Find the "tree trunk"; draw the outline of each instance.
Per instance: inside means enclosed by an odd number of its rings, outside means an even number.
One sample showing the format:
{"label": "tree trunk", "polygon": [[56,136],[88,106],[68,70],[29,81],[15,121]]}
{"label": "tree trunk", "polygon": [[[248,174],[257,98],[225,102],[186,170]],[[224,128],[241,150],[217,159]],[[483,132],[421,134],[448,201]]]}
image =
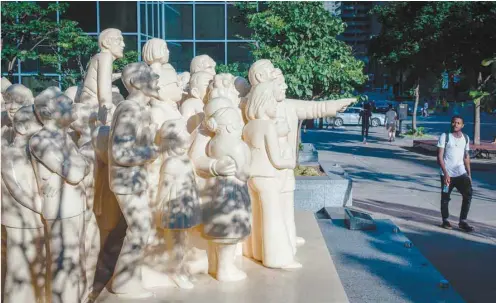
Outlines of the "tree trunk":
{"label": "tree trunk", "polygon": [[301,140],[301,133],[302,125],[304,120],[299,120],[298,123],[297,141],[296,144],[296,166],[300,165],[299,164],[299,156]]}
{"label": "tree trunk", "polygon": [[415,102],[412,117],[412,128],[415,133],[417,129],[417,123],[416,125],[417,119],[417,110],[419,102],[419,78],[415,90]]}
{"label": "tree trunk", "polygon": [[[480,144],[480,105],[481,101],[476,102],[474,100],[474,132],[473,136],[474,144]],[[479,90],[482,84],[482,74],[483,73],[479,72],[478,81]]]}
{"label": "tree trunk", "polygon": [[478,102],[474,104],[474,136],[473,141],[474,139],[474,144],[479,145],[480,143],[480,102]]}

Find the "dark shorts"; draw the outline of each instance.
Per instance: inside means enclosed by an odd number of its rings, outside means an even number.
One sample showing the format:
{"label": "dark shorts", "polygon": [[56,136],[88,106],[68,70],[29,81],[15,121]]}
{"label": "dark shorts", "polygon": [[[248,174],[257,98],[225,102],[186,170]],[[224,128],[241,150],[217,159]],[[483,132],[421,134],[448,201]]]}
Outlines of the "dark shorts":
{"label": "dark shorts", "polygon": [[393,131],[396,129],[396,123],[387,123],[387,129]]}

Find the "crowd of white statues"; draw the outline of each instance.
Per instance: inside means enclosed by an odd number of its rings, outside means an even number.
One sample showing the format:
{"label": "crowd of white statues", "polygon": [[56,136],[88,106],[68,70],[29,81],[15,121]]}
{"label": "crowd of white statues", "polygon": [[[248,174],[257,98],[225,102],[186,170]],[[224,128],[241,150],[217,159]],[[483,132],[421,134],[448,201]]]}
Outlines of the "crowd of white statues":
{"label": "crowd of white statues", "polygon": [[[313,102],[286,99],[284,75],[267,60],[256,61],[249,70],[249,81],[229,74],[216,74],[214,61],[205,54],[192,58],[190,71],[178,75],[169,62],[169,52],[165,40],[151,39],[144,46],[142,52],[143,61],[127,65],[120,75],[112,72],[113,61],[123,56],[123,37],[118,29],[107,29],[99,35],[100,52],[91,59],[82,85],[62,91],[50,86],[35,97],[25,86],[2,79],[2,164],[1,170],[2,202],[2,294],[4,302],[72,302],[91,301],[104,286],[118,296],[140,298],[152,296],[152,288],[175,285],[181,288],[193,288],[195,274],[208,274],[222,282],[243,280],[248,276],[236,266],[235,259],[242,256],[259,261],[263,266],[280,269],[296,269],[302,266],[295,258],[296,250],[305,240],[296,236],[294,216],[295,163],[298,120],[333,116],[355,99]],[[116,248],[109,235],[120,228],[124,231]],[[120,79],[129,93],[125,100],[113,82]],[[99,287],[99,276],[110,275]]]}

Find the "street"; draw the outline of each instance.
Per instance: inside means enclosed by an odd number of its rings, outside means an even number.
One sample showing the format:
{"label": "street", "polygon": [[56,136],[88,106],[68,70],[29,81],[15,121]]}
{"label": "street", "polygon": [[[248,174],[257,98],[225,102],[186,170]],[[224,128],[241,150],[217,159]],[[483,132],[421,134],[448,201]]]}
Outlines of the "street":
{"label": "street", "polygon": [[[450,204],[451,221],[455,228],[450,231],[440,228],[440,186],[439,169],[434,155],[416,153],[412,148],[412,139],[399,139],[392,143],[387,142],[387,134],[384,127],[370,128],[369,144],[363,145],[359,126],[348,126],[342,129],[309,130],[301,137],[304,143],[313,143],[319,152],[319,161],[340,164],[353,180],[353,206],[371,213],[375,219],[390,218],[443,275],[467,302],[489,302],[496,298],[493,275],[496,270],[496,185],[496,160],[473,160],[472,165],[474,194],[468,220],[477,230],[471,234],[464,233],[457,228],[458,218],[461,206],[461,196],[454,190]],[[418,126],[426,126],[429,134],[436,136],[449,129],[449,115],[438,117],[419,118]],[[490,139],[495,135],[496,123],[494,117],[484,116],[482,131],[482,138]],[[467,122],[471,124],[471,119],[467,117]]]}

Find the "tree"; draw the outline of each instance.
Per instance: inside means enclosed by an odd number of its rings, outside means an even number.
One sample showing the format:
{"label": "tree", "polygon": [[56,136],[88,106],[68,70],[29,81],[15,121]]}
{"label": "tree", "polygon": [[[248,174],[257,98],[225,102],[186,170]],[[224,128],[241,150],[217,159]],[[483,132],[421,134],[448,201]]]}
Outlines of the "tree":
{"label": "tree", "polygon": [[345,30],[345,24],[338,18],[333,16],[325,10],[321,2],[267,2],[265,10],[256,11],[256,3],[244,3],[236,4],[242,15],[240,22],[244,22],[252,31],[250,39],[256,41],[252,46],[252,54],[255,60],[262,59],[268,59],[284,73],[288,89],[287,94],[291,97],[306,100],[320,100],[351,96],[355,88],[363,84],[367,77],[363,73],[364,64],[353,57],[351,47],[335,38]]}
{"label": "tree", "polygon": [[[2,61],[11,80],[19,62],[24,62],[28,60],[39,60],[40,66],[52,67],[55,73],[61,74],[63,88],[76,84],[84,77],[86,65],[89,59],[98,49],[97,41],[85,33],[80,29],[77,22],[69,20],[62,19],[57,22],[56,15],[58,11],[62,16],[69,4],[65,3],[51,3],[43,7],[37,2],[13,1],[9,2],[2,2],[2,27],[1,31],[2,41]],[[41,71],[37,78],[44,79],[44,75]]]}
{"label": "tree", "polygon": [[370,54],[378,59],[382,63],[397,71],[401,74],[405,71],[409,70],[411,86],[419,87],[426,86],[425,91],[433,85],[437,85],[437,80],[431,83],[421,82],[428,77],[433,75],[438,79],[443,71],[453,72],[460,71],[468,81],[467,89],[471,86],[476,86],[478,73],[483,71],[479,63],[484,59],[491,56],[496,46],[496,32],[493,27],[496,22],[496,2],[403,2],[389,2],[375,7],[371,12],[377,15],[382,27],[380,34],[371,41]]}

